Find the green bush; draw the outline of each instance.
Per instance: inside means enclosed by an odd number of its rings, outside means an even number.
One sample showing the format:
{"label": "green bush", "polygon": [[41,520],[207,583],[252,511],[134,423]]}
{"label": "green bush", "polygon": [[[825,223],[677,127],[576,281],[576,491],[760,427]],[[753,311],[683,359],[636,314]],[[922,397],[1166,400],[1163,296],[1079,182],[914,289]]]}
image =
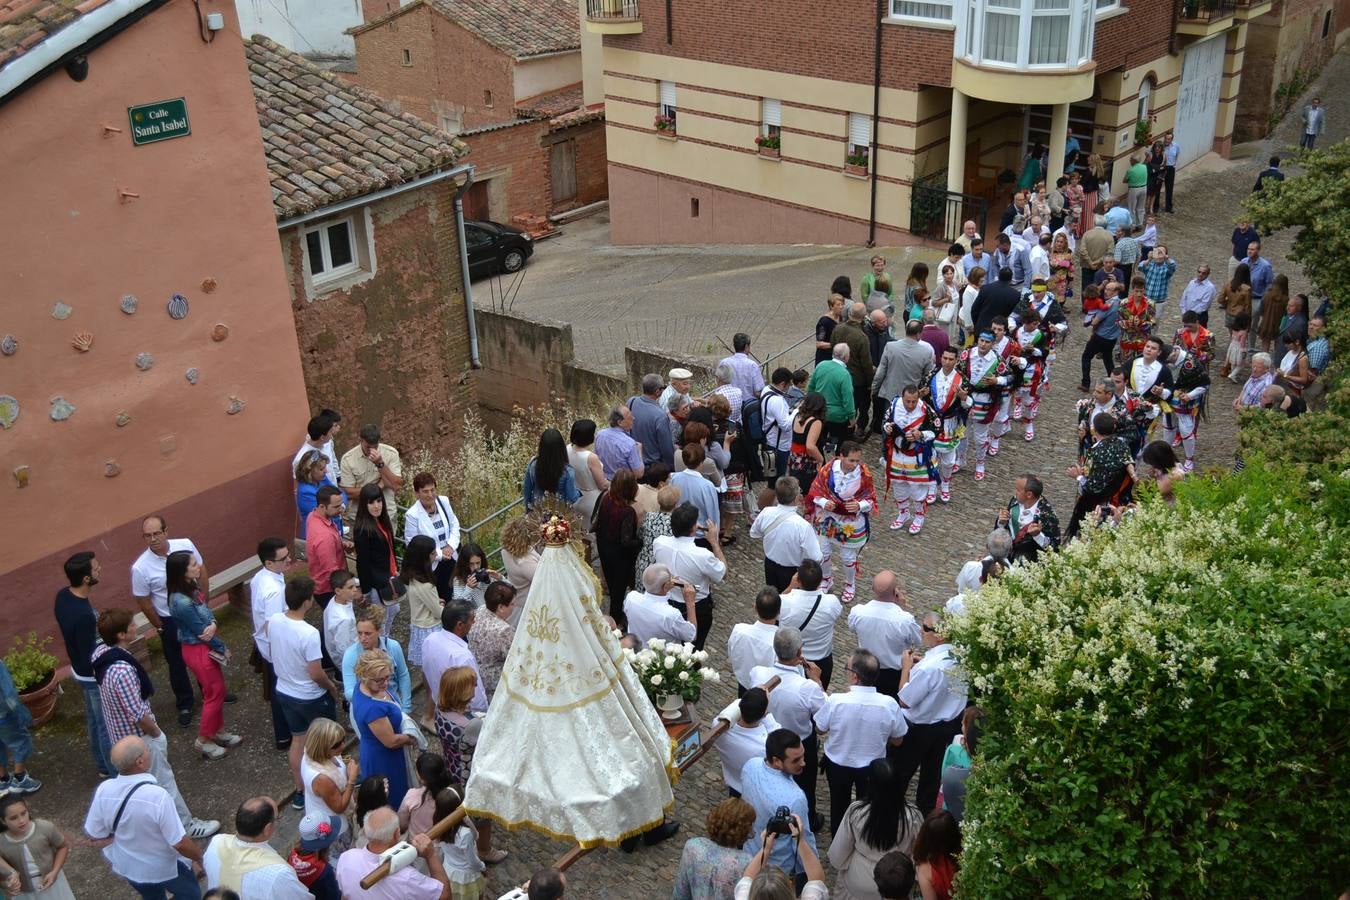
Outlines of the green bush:
{"label": "green bush", "polygon": [[1120,526],[1075,543],[1038,566],[1020,568],[983,590],[951,624],[965,670],[989,717],[968,792],[958,896],[962,898],[1332,897],[1350,883],[1350,858],[1345,851],[1350,720],[1350,606],[1346,586],[1346,542],[1350,535],[1350,483],[1345,472],[1315,471],[1311,477],[1255,459],[1244,473],[1214,481],[1194,477],[1179,486],[1177,506],[1150,500]]}
{"label": "green bush", "polygon": [[15,638],[14,646],[4,657],[5,665],[9,670],[17,691],[21,693],[41,685],[53,674],[59,660],[45,649],[53,642],[50,636],[40,638],[36,632],[30,631],[26,637]]}

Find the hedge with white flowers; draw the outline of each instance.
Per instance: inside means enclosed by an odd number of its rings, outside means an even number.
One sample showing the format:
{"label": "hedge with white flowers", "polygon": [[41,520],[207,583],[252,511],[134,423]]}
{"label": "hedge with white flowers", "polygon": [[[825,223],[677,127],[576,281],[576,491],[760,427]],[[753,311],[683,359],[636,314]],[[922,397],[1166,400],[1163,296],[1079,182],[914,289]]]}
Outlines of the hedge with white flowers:
{"label": "hedge with white flowers", "polygon": [[1153,498],[1118,528],[1101,530],[1035,566],[1021,568],[982,589],[949,624],[967,676],[988,719],[968,787],[957,898],[1334,897],[1350,884],[1346,835],[1350,801],[1350,471],[1302,473],[1258,464],[1235,476],[1182,482],[1176,507]]}

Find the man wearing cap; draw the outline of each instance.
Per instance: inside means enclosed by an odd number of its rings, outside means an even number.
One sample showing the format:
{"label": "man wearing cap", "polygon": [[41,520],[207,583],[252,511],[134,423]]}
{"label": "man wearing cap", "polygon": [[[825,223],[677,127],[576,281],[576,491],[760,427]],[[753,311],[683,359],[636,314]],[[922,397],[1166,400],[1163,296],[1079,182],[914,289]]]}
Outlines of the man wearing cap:
{"label": "man wearing cap", "polygon": [[[974,445],[976,457],[975,481],[983,481],[985,477],[985,463],[990,441],[990,427],[998,411],[1002,392],[1011,382],[1008,366],[1002,357],[993,350],[995,335],[991,329],[979,331],[976,346],[962,352],[957,367],[966,386],[972,403],[968,417],[970,432],[969,443]],[[964,457],[957,462],[964,465]]]}
{"label": "man wearing cap", "polygon": [[680,367],[669,369],[668,376],[668,383],[658,400],[661,408],[668,411],[672,409],[670,403],[672,397],[679,395],[688,403],[693,404],[689,392],[692,384],[693,374],[690,370]]}
{"label": "man wearing cap", "polygon": [[[208,888],[227,888],[242,897],[268,898],[272,900],[312,900],[313,896],[288,863],[269,843],[274,832],[278,809],[275,803],[269,796],[257,796],[244,801],[235,814],[236,835],[218,834],[212,839],[205,852],[203,862]],[[337,837],[338,829],[330,827],[329,843]]]}

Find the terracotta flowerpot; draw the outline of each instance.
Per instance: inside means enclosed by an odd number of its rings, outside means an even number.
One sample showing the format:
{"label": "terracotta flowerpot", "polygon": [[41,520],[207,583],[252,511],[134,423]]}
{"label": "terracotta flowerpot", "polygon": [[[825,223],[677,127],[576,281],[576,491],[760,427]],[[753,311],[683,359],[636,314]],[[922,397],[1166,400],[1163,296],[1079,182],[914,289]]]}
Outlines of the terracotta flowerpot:
{"label": "terracotta flowerpot", "polygon": [[850,164],[845,164],[843,171],[845,174],[860,177],[866,177],[868,173],[867,166]]}
{"label": "terracotta flowerpot", "polygon": [[767,158],[776,159],[780,158],[781,149],[762,146],[758,147],[759,156]]}
{"label": "terracotta flowerpot", "polygon": [[47,722],[53,717],[58,696],[59,683],[55,680],[54,673],[49,673],[47,677],[36,687],[19,694],[20,699],[28,709],[33,719],[32,727],[39,727]]}

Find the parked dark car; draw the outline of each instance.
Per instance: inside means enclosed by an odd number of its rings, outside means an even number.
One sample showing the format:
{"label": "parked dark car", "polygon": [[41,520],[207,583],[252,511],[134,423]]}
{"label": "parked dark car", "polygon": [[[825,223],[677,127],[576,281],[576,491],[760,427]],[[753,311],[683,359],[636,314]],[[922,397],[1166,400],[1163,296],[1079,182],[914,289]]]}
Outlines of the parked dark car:
{"label": "parked dark car", "polygon": [[516,228],[489,221],[465,221],[466,248],[471,278],[479,278],[501,272],[513,273],[521,269],[534,251],[534,243],[529,234]]}

